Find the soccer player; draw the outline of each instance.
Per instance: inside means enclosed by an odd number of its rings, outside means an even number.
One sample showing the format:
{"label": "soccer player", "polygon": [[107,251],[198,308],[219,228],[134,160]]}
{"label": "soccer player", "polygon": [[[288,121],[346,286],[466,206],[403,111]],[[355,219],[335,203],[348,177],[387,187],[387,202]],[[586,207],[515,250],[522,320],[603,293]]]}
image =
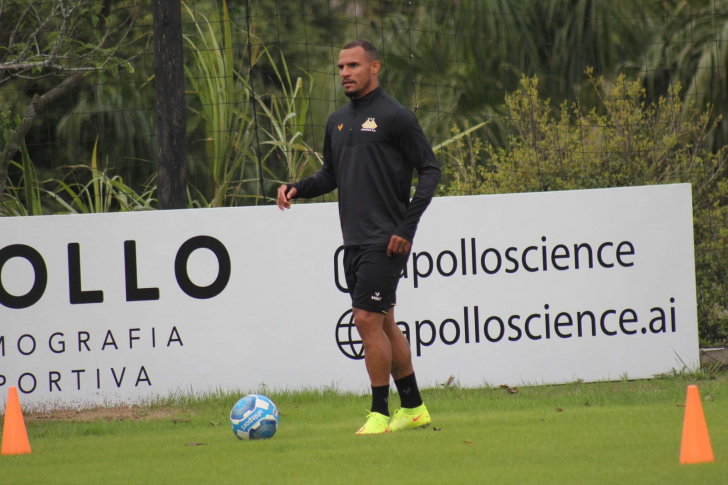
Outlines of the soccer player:
{"label": "soccer player", "polygon": [[[278,188],[277,203],[280,209],[290,208],[292,199],[317,197],[338,188],[340,222],[343,234],[345,275],[352,302],[354,321],[364,346],[365,362],[372,388],[372,405],[365,424],[357,431],[356,435],[377,434],[424,427],[431,423],[431,417],[421,398],[414,372],[409,344],[393,318],[397,284],[405,267],[420,218],[432,199],[440,178],[440,169],[432,149],[413,113],[380,89],[378,80],[381,64],[377,48],[365,39],[347,43],[340,52],[338,66],[342,85],[351,102],[330,115],[326,127],[322,168],[304,180]],[[401,408],[390,418],[388,404],[390,373],[393,378],[401,400]],[[414,197],[409,201],[414,168],[419,176]]]}

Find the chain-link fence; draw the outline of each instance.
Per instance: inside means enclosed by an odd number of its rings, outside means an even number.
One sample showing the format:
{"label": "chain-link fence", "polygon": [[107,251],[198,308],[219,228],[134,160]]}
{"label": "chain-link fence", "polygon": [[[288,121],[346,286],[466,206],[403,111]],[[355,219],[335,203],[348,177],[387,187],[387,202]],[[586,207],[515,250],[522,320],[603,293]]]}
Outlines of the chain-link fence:
{"label": "chain-link fence", "polygon": [[[191,0],[181,3],[187,113],[188,207],[272,204],[278,184],[303,178],[320,168],[326,116],[346,102],[336,68],[340,47],[354,39],[368,39],[379,47],[383,68],[380,79],[383,89],[415,112],[443,166],[440,196],[574,189],[681,182],[693,183],[700,330],[703,343],[724,343],[727,334],[728,202],[725,143],[728,130],[721,116],[728,108],[728,0],[661,1],[581,0],[419,0]],[[0,0],[0,95],[2,132],[0,186],[2,215],[20,215],[153,209],[157,207],[156,127],[152,0]]]}

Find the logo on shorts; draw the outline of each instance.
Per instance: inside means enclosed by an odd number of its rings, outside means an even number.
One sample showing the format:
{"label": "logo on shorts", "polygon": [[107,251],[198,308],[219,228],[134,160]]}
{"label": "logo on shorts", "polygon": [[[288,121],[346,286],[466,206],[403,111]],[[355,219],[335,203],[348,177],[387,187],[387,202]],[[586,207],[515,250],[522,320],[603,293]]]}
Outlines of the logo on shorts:
{"label": "logo on shorts", "polygon": [[381,299],[380,292],[375,292],[375,294],[371,296],[371,299],[377,301],[381,301]]}
{"label": "logo on shorts", "polygon": [[362,124],[362,128],[361,131],[365,131],[374,132],[376,131],[377,125],[375,122],[375,118],[368,118],[367,121]]}

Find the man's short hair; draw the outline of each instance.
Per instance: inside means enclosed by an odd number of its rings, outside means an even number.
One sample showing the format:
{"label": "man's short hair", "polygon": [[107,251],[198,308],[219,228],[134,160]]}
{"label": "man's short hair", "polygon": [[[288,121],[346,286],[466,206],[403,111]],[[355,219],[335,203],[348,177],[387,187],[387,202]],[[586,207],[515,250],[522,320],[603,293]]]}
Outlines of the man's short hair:
{"label": "man's short hair", "polygon": [[355,40],[350,42],[343,47],[342,50],[351,49],[357,47],[362,47],[366,53],[372,61],[380,61],[380,57],[377,49],[370,41],[361,39],[362,40]]}

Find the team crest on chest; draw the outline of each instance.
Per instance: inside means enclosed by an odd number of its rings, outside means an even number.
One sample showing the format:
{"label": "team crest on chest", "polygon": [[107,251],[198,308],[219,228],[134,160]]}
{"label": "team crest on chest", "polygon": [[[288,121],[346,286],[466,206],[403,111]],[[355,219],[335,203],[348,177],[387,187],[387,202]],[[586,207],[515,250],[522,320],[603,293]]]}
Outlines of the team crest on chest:
{"label": "team crest on chest", "polygon": [[338,131],[341,131],[343,129],[344,125],[345,124],[340,124],[336,127],[338,127]]}
{"label": "team crest on chest", "polygon": [[377,125],[375,121],[375,118],[368,118],[367,121],[362,124],[361,132],[362,131],[376,132]]}

